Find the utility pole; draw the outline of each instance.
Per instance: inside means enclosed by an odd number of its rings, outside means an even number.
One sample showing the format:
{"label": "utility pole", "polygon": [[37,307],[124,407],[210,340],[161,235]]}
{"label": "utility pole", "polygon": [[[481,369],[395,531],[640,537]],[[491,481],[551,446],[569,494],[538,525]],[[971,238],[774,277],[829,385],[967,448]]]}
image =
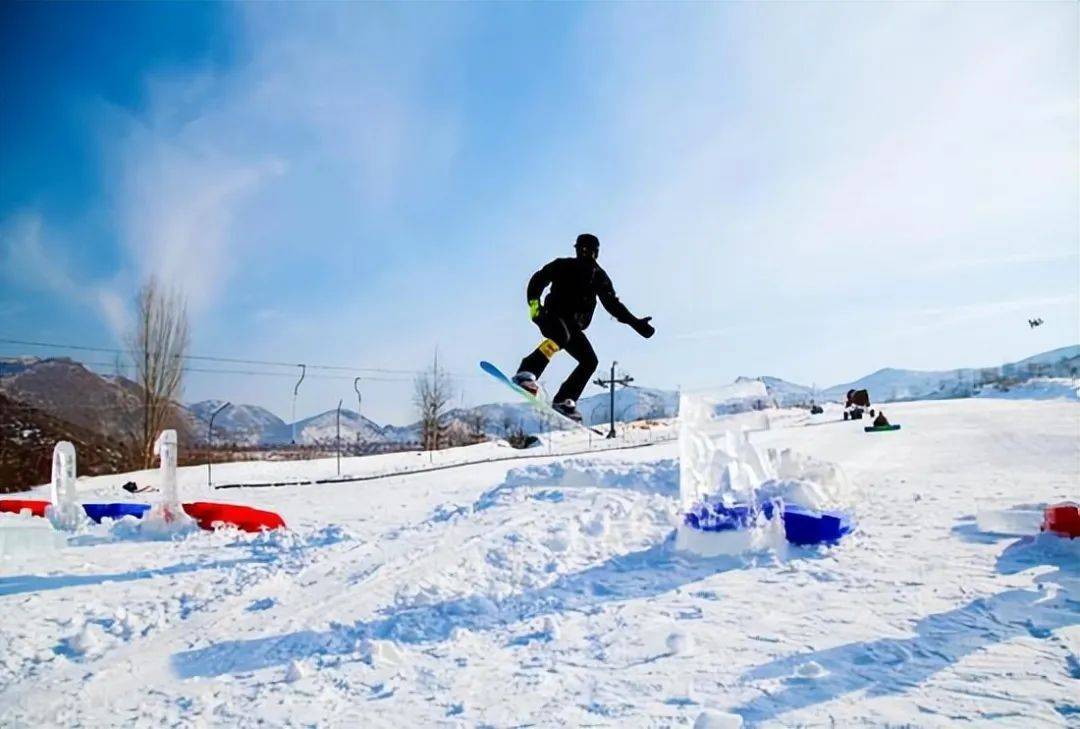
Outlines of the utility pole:
{"label": "utility pole", "polygon": [[610,439],[616,438],[615,427],[615,385],[621,385],[626,386],[631,382],[633,382],[633,378],[627,375],[620,379],[616,379],[615,372],[617,361],[614,361],[611,366],[610,379],[604,380],[599,378],[593,381],[598,386],[610,388],[610,430],[606,437]]}
{"label": "utility pole", "polygon": [[230,406],[232,403],[227,401],[213,412],[209,420],[208,435],[207,439],[208,451],[207,465],[208,467],[208,488],[212,488],[213,432],[214,419],[224,410]]}
{"label": "utility pole", "polygon": [[[359,422],[362,410],[362,399],[359,387],[360,376],[354,379],[354,389],[356,392],[358,399],[358,408],[357,413]],[[360,424],[358,421],[356,435],[356,453],[360,454]]]}
{"label": "utility pole", "polygon": [[336,422],[336,447],[337,469],[337,476],[341,475],[340,463],[341,457],[341,446],[340,425],[341,409],[343,400],[339,398],[339,403],[337,407]]}

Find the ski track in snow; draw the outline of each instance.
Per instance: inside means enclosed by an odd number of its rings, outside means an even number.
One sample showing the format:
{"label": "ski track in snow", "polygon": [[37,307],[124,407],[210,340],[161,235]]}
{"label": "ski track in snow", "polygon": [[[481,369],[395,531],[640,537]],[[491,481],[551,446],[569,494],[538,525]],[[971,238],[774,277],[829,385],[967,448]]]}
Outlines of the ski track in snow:
{"label": "ski track in snow", "polygon": [[[999,538],[977,532],[975,500],[1025,504],[1076,497],[1080,458],[1080,407],[1076,403],[969,400],[890,404],[889,418],[905,427],[896,433],[864,435],[858,422],[799,428],[791,417],[776,420],[789,426],[752,434],[757,445],[795,449],[841,464],[863,491],[858,531],[837,547],[708,560],[681,555],[670,547],[678,490],[677,445],[468,467],[364,483],[229,491],[228,499],[282,512],[291,530],[264,535],[195,532],[167,540],[136,539],[127,524],[90,528],[56,553],[0,560],[0,640],[0,726],[210,725],[691,726],[703,712],[740,714],[748,725],[947,726],[970,719],[1006,726],[1077,726],[1080,714],[1080,540]],[[127,500],[116,489],[123,477],[80,480],[86,500]],[[181,468],[180,488],[196,499],[203,470]],[[350,467],[384,470],[397,456],[350,459]],[[237,477],[256,479],[285,464],[256,464],[250,473],[231,465]]]}

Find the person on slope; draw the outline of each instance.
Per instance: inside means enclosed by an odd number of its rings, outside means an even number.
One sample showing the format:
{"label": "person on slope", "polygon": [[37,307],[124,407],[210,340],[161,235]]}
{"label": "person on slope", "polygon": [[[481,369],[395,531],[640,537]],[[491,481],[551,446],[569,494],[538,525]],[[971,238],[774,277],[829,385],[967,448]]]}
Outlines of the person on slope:
{"label": "person on slope", "polygon": [[[535,350],[523,359],[513,380],[515,384],[535,395],[539,392],[538,379],[556,352],[563,349],[577,361],[577,366],[556,393],[552,404],[556,411],[575,420],[581,420],[576,403],[598,364],[597,356],[584,332],[590,324],[598,298],[606,310],[620,322],[630,326],[643,337],[650,338],[655,332],[649,317],[636,318],[617,297],[610,278],[598,264],[599,240],[595,235],[586,233],[578,236],[575,243],[576,257],[555,259],[536,272],[528,282],[526,294],[531,319],[546,338]],[[551,290],[541,304],[540,296],[550,284]]]}

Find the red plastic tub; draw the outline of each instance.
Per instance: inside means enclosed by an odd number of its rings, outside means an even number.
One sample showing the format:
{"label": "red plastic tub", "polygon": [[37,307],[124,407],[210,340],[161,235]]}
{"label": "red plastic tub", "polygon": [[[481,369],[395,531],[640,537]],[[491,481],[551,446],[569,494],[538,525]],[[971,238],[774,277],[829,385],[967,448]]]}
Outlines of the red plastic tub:
{"label": "red plastic tub", "polygon": [[191,502],[183,504],[184,511],[197,522],[202,529],[211,530],[217,525],[233,526],[247,532],[258,532],[265,529],[285,528],[285,523],[278,514],[241,505],[209,502]]}
{"label": "red plastic tub", "polygon": [[1066,536],[1071,538],[1080,537],[1080,505],[1070,502],[1064,502],[1046,507],[1044,514],[1043,531],[1048,531],[1062,536]]}
{"label": "red plastic tub", "polygon": [[29,509],[32,515],[38,517],[44,517],[46,508],[50,506],[50,502],[45,500],[4,499],[0,501],[0,512],[11,513],[17,514],[25,509]]}

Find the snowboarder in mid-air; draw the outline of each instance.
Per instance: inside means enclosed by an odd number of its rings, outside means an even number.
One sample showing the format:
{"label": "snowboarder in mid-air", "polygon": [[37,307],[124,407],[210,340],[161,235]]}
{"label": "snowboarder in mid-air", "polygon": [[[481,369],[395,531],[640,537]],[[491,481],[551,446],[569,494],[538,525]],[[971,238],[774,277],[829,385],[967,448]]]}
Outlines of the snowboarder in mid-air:
{"label": "snowboarder in mid-air", "polygon": [[[597,356],[584,332],[590,324],[598,298],[606,310],[620,322],[629,325],[641,336],[648,338],[656,332],[650,323],[651,317],[636,318],[617,297],[610,278],[598,264],[599,240],[595,235],[585,233],[578,236],[575,243],[576,257],[555,259],[536,272],[529,280],[526,293],[531,318],[545,338],[535,350],[523,359],[512,382],[534,395],[539,392],[538,379],[555,353],[563,349],[577,361],[577,366],[556,393],[551,406],[558,412],[575,420],[581,420],[576,403],[598,364]],[[549,285],[551,290],[541,303],[541,295]]]}

